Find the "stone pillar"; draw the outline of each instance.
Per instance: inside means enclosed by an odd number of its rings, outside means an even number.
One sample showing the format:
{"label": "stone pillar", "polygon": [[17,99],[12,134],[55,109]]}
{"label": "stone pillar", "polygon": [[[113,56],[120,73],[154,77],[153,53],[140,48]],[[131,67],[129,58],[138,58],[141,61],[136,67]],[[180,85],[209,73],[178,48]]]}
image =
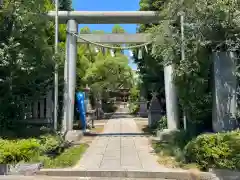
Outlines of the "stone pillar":
{"label": "stone pillar", "polygon": [[[68,100],[69,102],[68,93],[68,70],[69,66],[68,68],[69,63],[68,62],[69,46],[68,39],[70,38],[66,38],[66,45],[65,56],[64,73],[64,90],[63,105],[63,109],[62,126],[62,132],[66,132],[68,128],[67,129],[68,122],[67,124],[68,114]],[[68,28],[67,29],[68,31]]]}
{"label": "stone pillar", "polygon": [[148,115],[147,102],[143,99],[141,99],[140,102],[139,112],[138,113],[140,117],[147,117]]}
{"label": "stone pillar", "polygon": [[234,129],[237,125],[237,122],[234,117],[235,117],[237,110],[236,96],[237,82],[237,78],[235,75],[236,65],[234,55],[234,53],[230,52],[215,52],[214,54],[213,52],[214,73],[213,71],[214,76],[213,91],[213,105],[212,118],[213,130],[216,132],[221,132],[221,131]]}
{"label": "stone pillar", "polygon": [[85,107],[86,111],[87,112],[92,110],[92,106],[91,105],[89,95],[90,97],[90,88],[87,86],[89,85],[87,85],[84,90],[85,98],[84,97],[85,102],[83,103],[85,103]]}
{"label": "stone pillar", "polygon": [[161,119],[162,115],[162,110],[160,104],[156,95],[155,94],[152,98],[152,99],[150,103],[148,118],[148,123],[149,127],[152,127],[153,126]]}
{"label": "stone pillar", "polygon": [[78,23],[74,20],[69,20],[67,24],[68,28],[67,40],[68,46],[67,45],[68,51],[67,55],[68,69],[68,91],[67,93],[69,98],[67,103],[68,103],[68,115],[67,122],[68,120],[67,130],[71,130],[73,129],[74,113],[75,101],[75,97],[76,77],[76,69],[77,49],[77,37],[71,33],[78,35]]}
{"label": "stone pillar", "polygon": [[34,101],[33,104],[33,118],[36,119],[38,118],[38,101]]}
{"label": "stone pillar", "polygon": [[50,123],[53,119],[53,113],[52,115],[53,111],[53,107],[52,94],[52,90],[51,90],[47,93],[46,100],[46,117]]}
{"label": "stone pillar", "polygon": [[43,118],[41,119],[45,118],[44,109],[44,100],[42,100],[44,99],[40,100],[40,118]]}
{"label": "stone pillar", "polygon": [[89,96],[90,98],[90,88],[88,86],[88,84],[84,90],[85,94],[85,102],[86,118],[87,124],[88,126],[91,120],[91,126],[93,129],[94,125],[94,118],[95,112],[92,107],[91,104]]}
{"label": "stone pillar", "polygon": [[174,68],[173,65],[168,65],[164,67],[164,71],[165,89],[166,104],[167,120],[167,125],[169,130],[174,130],[178,129],[179,125],[178,108],[178,103],[177,99],[176,88],[173,81],[173,72]]}
{"label": "stone pillar", "polygon": [[104,113],[102,109],[102,100],[101,99],[97,99],[96,104],[97,118],[98,119],[100,119],[104,117]]}
{"label": "stone pillar", "polygon": [[140,102],[139,107],[139,112],[138,113],[140,117],[147,117],[148,115],[147,103],[144,97],[145,93],[144,89],[143,88],[142,86],[140,89],[140,100],[139,104]]}

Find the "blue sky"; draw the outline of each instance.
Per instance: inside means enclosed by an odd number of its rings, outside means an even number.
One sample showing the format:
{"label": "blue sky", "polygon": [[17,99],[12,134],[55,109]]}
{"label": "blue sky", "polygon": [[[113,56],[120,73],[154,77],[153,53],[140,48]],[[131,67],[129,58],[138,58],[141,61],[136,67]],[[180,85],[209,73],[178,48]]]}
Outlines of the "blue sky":
{"label": "blue sky", "polygon": [[[73,0],[72,2],[74,10],[85,11],[134,11],[139,10],[139,0]],[[113,25],[105,24],[82,24],[78,27],[81,28],[87,26],[92,30],[103,30],[108,33],[110,33],[112,29]],[[135,33],[136,31],[137,26],[134,24],[121,24],[121,25],[125,30],[126,32],[131,33]],[[130,61],[130,66],[134,69],[136,69],[136,65]],[[125,54],[129,56],[129,54],[126,50]]]}

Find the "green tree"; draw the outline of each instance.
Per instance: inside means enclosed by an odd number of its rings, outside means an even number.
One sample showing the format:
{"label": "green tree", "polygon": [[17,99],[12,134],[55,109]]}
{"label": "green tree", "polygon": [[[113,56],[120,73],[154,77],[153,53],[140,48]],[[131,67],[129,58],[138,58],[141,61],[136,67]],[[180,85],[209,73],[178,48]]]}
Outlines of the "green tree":
{"label": "green tree", "polygon": [[32,0],[24,1],[17,0],[13,1],[4,1],[3,9],[0,13],[0,34],[1,32],[0,41],[0,80],[0,102],[1,100],[0,109],[0,121],[1,127],[5,127],[11,124],[13,120],[22,119],[25,111],[25,103],[28,103],[38,97],[49,88],[51,88],[53,79],[53,49],[50,43],[49,46],[49,37],[48,35],[51,30],[51,23],[44,16],[40,18],[35,14],[41,14],[49,10],[51,3],[48,1],[41,0],[37,1]]}
{"label": "green tree", "polygon": [[72,0],[59,0],[59,5],[60,3],[59,8],[59,10],[63,10],[68,11],[74,10],[72,8]]}
{"label": "green tree", "polygon": [[121,33],[125,33],[125,31],[121,26],[117,24],[118,25],[114,25],[112,29],[112,33],[116,33],[114,34]]}
{"label": "green tree", "polygon": [[[167,19],[156,25],[148,25],[140,28],[140,30],[150,31],[153,33],[155,42],[154,42],[151,56],[154,57],[155,64],[162,65],[169,63],[173,63],[175,66],[175,72],[174,74],[175,82],[178,88],[179,101],[182,107],[187,113],[188,119],[197,122],[201,122],[205,121],[211,122],[211,85],[210,76],[212,63],[210,58],[212,51],[224,51],[228,50],[235,51],[239,49],[239,22],[239,16],[237,16],[239,9],[239,4],[237,1],[229,0],[218,1],[214,0],[199,0],[195,1],[189,0],[180,1],[168,0],[166,1],[158,1],[161,5],[157,9],[162,18]],[[185,52],[186,56],[185,60],[181,60],[181,56],[180,52],[181,46],[181,42],[179,13],[184,12],[185,20]],[[142,10],[154,10],[156,2],[142,0]],[[140,61],[145,70],[149,65],[147,63]]]}
{"label": "green tree", "polygon": [[[147,53],[152,51],[152,47],[148,45],[148,52],[145,51],[145,49],[142,49],[142,57],[140,60],[138,56],[139,49],[135,49],[133,52],[134,56],[134,62],[138,65],[139,75],[141,79],[143,84],[142,85],[146,92],[145,96],[146,99],[150,100],[151,96],[152,93],[155,92],[162,96],[164,95],[164,81],[163,66],[161,62],[161,57],[154,57],[151,53]],[[140,11],[160,11],[162,8],[163,2],[165,2],[168,0],[141,0],[140,3]],[[143,25],[139,25],[138,30],[139,33],[145,32],[149,32],[156,24],[145,24]]]}
{"label": "green tree", "polygon": [[91,32],[90,28],[87,26],[84,27],[80,29],[80,34],[90,34]]}
{"label": "green tree", "polygon": [[[96,48],[99,52],[98,54],[106,55],[110,53],[109,49],[102,47],[92,46],[96,52]],[[106,33],[102,30],[95,30],[91,33],[96,34],[104,34]]]}
{"label": "green tree", "polygon": [[[124,27],[123,29],[121,26],[117,24],[113,26],[112,31],[113,34],[120,34],[125,33]],[[115,55],[117,53],[122,53],[123,55],[124,51],[122,50],[114,50]],[[120,47],[123,45],[119,44],[117,45],[113,45],[116,47]]]}
{"label": "green tree", "polygon": [[130,88],[132,85],[132,73],[131,69],[128,65],[128,60],[126,56],[119,54],[118,53],[116,57],[106,56],[107,57],[102,56],[98,56],[99,60],[98,58],[87,71],[85,78],[85,81],[89,83],[91,88],[95,94],[101,95],[102,94],[106,92],[118,90],[120,88]]}
{"label": "green tree", "polygon": [[89,49],[89,47],[84,45],[80,45],[79,47],[78,45],[78,50],[77,57],[78,55],[77,62],[76,70],[77,74],[77,87],[79,90],[84,88],[86,86],[87,82],[83,79],[86,73],[88,68],[89,68],[92,63],[91,58],[92,56],[94,59],[94,55],[90,54],[92,52]]}

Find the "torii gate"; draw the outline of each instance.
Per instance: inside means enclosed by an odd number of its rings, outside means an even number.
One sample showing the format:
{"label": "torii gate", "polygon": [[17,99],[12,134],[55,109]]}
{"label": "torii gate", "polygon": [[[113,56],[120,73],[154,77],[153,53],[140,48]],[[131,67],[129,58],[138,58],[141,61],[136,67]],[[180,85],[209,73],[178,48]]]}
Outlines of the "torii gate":
{"label": "torii gate", "polygon": [[[63,126],[63,131],[71,132],[73,130],[74,108],[75,91],[76,83],[76,70],[77,48],[77,43],[87,43],[84,41],[80,40],[72,34],[78,34],[78,24],[142,24],[157,23],[161,20],[157,12],[149,11],[108,11],[104,12],[96,11],[91,12],[87,11],[59,11],[58,13],[59,23],[67,23],[66,53],[64,76],[65,83],[64,104],[64,116],[62,124]],[[175,87],[173,81],[173,65],[168,65],[164,67],[165,84],[166,104],[167,109],[168,129],[177,129],[179,124],[177,99]],[[150,38],[149,34],[81,34],[81,37],[97,43],[118,44],[145,43],[149,42]],[[56,13],[55,11],[50,11],[48,15],[50,19],[54,20]]]}

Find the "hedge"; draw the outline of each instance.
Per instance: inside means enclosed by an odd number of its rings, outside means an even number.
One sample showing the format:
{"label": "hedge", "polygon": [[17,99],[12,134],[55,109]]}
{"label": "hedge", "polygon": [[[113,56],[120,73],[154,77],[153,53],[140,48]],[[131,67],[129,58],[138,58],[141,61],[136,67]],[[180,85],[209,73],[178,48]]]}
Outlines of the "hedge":
{"label": "hedge", "polygon": [[197,163],[201,169],[215,168],[224,169],[231,169],[235,170],[240,169],[240,131],[238,130],[236,131],[228,132],[212,134],[203,134],[192,140],[186,145],[184,149],[185,159],[187,163]]}
{"label": "hedge", "polygon": [[6,164],[17,163],[21,161],[25,161],[26,162],[31,161],[32,158],[37,157],[41,155],[55,150],[62,143],[58,137],[51,135],[45,135],[47,136],[42,136],[39,138],[35,138],[15,140],[10,140],[0,139],[0,164]]}

